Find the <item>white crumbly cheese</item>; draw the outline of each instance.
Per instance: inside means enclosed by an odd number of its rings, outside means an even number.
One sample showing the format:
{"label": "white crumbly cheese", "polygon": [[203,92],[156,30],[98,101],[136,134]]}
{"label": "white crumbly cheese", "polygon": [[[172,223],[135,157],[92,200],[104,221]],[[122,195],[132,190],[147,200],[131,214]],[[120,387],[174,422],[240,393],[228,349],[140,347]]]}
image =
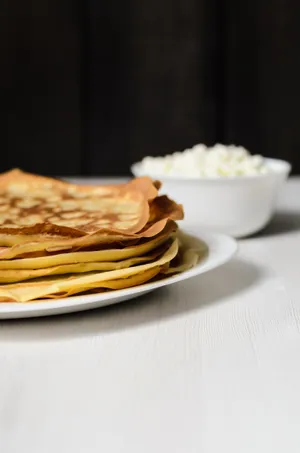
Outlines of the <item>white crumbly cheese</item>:
{"label": "white crumbly cheese", "polygon": [[193,148],[161,157],[145,157],[138,165],[139,173],[144,175],[184,177],[197,178],[223,177],[264,174],[270,171],[263,157],[259,155],[251,155],[245,148],[232,145],[228,146],[217,144],[212,147],[207,147],[202,144],[197,144]]}

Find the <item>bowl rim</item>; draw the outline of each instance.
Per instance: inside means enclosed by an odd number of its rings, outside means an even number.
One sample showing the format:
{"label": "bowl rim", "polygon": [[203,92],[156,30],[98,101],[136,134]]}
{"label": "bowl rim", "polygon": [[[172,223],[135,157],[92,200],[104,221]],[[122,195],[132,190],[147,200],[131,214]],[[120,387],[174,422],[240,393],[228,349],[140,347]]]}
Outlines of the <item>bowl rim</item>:
{"label": "bowl rim", "polygon": [[131,165],[130,169],[132,173],[135,177],[148,176],[153,179],[157,179],[162,181],[177,182],[212,182],[237,181],[241,181],[248,180],[246,181],[259,180],[269,178],[274,176],[283,175],[287,176],[291,173],[292,166],[289,162],[281,159],[269,158],[264,158],[264,160],[267,164],[271,165],[273,164],[279,167],[268,173],[263,174],[245,175],[223,176],[201,177],[190,177],[182,176],[184,177],[158,174],[151,173],[146,174],[142,174],[138,171],[141,161],[135,163]]}

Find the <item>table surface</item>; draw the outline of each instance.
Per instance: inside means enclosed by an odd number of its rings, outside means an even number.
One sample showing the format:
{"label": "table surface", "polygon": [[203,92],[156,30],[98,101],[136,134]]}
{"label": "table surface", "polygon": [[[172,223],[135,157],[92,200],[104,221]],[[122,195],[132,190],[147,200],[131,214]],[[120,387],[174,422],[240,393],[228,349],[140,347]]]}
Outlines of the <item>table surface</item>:
{"label": "table surface", "polygon": [[236,258],[222,268],[127,303],[73,315],[32,320],[4,321],[0,322],[0,450],[4,453],[61,453],[152,453],[161,452],[184,453],[282,453],[300,453],[300,286],[299,258],[300,242],[300,179],[291,179],[281,193],[277,213],[268,228],[260,235],[240,242],[240,249]]}

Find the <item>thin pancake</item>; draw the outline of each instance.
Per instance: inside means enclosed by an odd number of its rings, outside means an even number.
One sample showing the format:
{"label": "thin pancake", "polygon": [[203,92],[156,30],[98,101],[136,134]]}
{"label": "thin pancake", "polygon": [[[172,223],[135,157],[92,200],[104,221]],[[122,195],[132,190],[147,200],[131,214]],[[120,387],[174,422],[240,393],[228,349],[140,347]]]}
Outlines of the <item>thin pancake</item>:
{"label": "thin pancake", "polygon": [[73,294],[86,291],[97,288],[103,288],[107,287],[107,282],[122,279],[126,279],[135,275],[140,275],[144,272],[157,267],[162,267],[167,263],[174,259],[178,252],[178,242],[175,238],[172,244],[161,258],[150,263],[139,265],[125,269],[98,273],[93,273],[83,276],[74,276],[67,278],[63,277],[57,278],[45,278],[38,281],[31,282],[10,284],[0,286],[0,301],[28,302],[33,300],[55,296],[62,297],[61,294]]}
{"label": "thin pancake", "polygon": [[0,175],[0,229],[1,233],[50,234],[65,235],[71,237],[78,237],[104,230],[132,234],[141,230],[146,224],[149,218],[149,201],[157,197],[157,188],[153,181],[147,177],[137,178],[125,184],[101,186],[82,186],[23,172],[19,170],[14,170]]}
{"label": "thin pancake", "polygon": [[75,263],[58,265],[50,267],[32,269],[28,268],[20,269],[0,269],[0,283],[11,283],[20,282],[37,278],[55,275],[76,274],[82,274],[90,272],[109,271],[129,268],[129,267],[148,262],[153,261],[163,254],[166,250],[168,244],[166,243],[143,256],[132,257],[121,261],[92,261],[82,262],[80,261]]}
{"label": "thin pancake", "polygon": [[8,260],[0,260],[0,269],[36,269],[71,263],[101,261],[118,261],[137,256],[142,256],[164,243],[175,230],[170,224],[170,227],[164,229],[163,232],[151,240],[146,242],[128,247],[109,248],[101,250],[91,251],[79,251],[64,253],[57,253],[52,255],[29,258],[23,258]]}
{"label": "thin pancake", "polygon": [[207,244],[203,241],[190,235],[188,235],[179,230],[177,233],[177,237],[179,242],[179,252],[178,254],[168,268],[164,273],[169,274],[180,273],[192,268],[207,257],[209,250]]}
{"label": "thin pancake", "polygon": [[[108,289],[114,290],[123,289],[140,285],[148,282],[154,278],[158,275],[162,268],[163,267],[157,266],[141,273],[125,278],[113,280],[105,282],[102,282],[101,287],[94,290],[84,292],[87,293],[95,293],[95,292],[99,293]],[[48,295],[49,299],[56,299],[64,297],[68,297],[74,294],[77,294],[77,290],[73,294],[72,290],[70,290],[65,292],[53,294],[54,295]],[[36,302],[41,302],[40,300],[36,300]],[[1,297],[0,302],[1,304]]]}
{"label": "thin pancake", "polygon": [[85,240],[89,240],[90,237],[97,238],[98,243],[105,242],[113,242],[125,240],[130,240],[134,238],[145,237],[150,237],[159,233],[164,227],[168,219],[169,220],[181,220],[183,217],[183,208],[172,200],[171,200],[166,196],[159,196],[149,202],[149,217],[145,226],[139,231],[135,233],[130,233],[124,232],[120,233],[104,228],[100,231],[87,236],[75,238],[69,238],[69,236],[52,234],[46,232],[37,234],[32,234],[14,231],[10,233],[3,233],[0,227],[0,246],[9,247],[25,243],[36,242],[45,242],[53,241],[53,244],[67,244],[76,241],[84,243]]}
{"label": "thin pancake", "polygon": [[105,230],[91,235],[77,238],[68,238],[60,236],[55,236],[47,234],[34,235],[22,234],[8,234],[0,233],[0,259],[11,259],[24,254],[44,251],[55,252],[62,250],[80,249],[92,246],[97,246],[105,244],[130,241],[143,238],[150,238],[157,235],[166,227],[176,228],[175,223],[169,220],[179,220],[183,218],[183,211],[182,206],[178,205],[173,201],[164,196],[161,196],[150,202],[150,213],[149,220],[145,227],[139,232],[134,234],[127,234],[113,233]]}

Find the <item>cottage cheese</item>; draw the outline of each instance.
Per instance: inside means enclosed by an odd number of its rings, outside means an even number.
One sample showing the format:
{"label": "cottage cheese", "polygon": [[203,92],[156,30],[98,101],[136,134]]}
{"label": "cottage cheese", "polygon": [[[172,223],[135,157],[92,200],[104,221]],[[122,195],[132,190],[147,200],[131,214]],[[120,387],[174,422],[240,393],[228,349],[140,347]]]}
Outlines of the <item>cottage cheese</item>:
{"label": "cottage cheese", "polygon": [[212,147],[207,147],[201,143],[191,148],[162,157],[145,157],[138,165],[138,173],[146,175],[197,178],[221,177],[258,175],[268,173],[269,169],[263,157],[259,155],[252,155],[243,147],[231,145],[229,146],[218,144]]}

